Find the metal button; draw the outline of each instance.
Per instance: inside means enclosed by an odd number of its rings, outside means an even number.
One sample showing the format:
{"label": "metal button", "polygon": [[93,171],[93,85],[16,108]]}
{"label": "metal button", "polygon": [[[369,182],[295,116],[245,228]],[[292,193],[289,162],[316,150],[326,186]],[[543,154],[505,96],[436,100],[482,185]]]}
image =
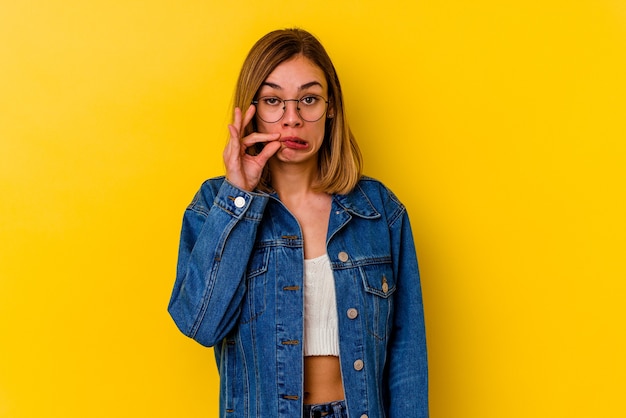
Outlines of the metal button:
{"label": "metal button", "polygon": [[349,257],[347,253],[343,251],[338,254],[338,257],[341,262],[345,262],[348,261]]}
{"label": "metal button", "polygon": [[359,359],[354,362],[353,366],[356,371],[359,371],[363,369],[364,365],[363,361],[360,359]]}
{"label": "metal button", "polygon": [[235,198],[234,203],[237,208],[242,208],[244,205],[245,207],[246,202],[244,197],[239,196]]}
{"label": "metal button", "polygon": [[382,285],[382,291],[385,293],[389,292],[388,291],[388,285],[385,281]]}
{"label": "metal button", "polygon": [[368,418],[368,415],[367,414],[363,414],[359,417],[362,418]]}
{"label": "metal button", "polygon": [[349,319],[354,319],[358,316],[358,312],[357,309],[353,308],[351,308],[347,310],[347,315]]}

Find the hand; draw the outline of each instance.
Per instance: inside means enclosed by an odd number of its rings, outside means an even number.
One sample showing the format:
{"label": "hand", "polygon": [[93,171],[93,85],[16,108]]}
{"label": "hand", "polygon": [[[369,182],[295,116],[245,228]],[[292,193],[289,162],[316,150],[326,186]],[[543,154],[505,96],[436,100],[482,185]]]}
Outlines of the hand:
{"label": "hand", "polygon": [[[265,165],[271,156],[275,154],[280,147],[280,133],[264,133],[254,132],[244,138],[241,138],[244,128],[251,122],[256,110],[254,105],[251,105],[246,112],[242,121],[242,114],[241,109],[235,108],[233,123],[228,125],[230,135],[230,139],[223,153],[227,180],[235,186],[248,191],[252,191],[258,185]],[[246,149],[257,143],[265,143],[264,147],[260,153],[254,156],[246,153]]]}

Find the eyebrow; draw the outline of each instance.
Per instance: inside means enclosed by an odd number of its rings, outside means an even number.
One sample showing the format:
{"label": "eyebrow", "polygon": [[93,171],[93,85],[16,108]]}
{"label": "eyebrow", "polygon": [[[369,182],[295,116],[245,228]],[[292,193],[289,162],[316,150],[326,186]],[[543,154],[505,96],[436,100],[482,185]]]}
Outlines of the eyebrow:
{"label": "eyebrow", "polygon": [[[300,91],[307,89],[314,86],[318,86],[322,88],[324,87],[319,82],[315,81],[311,81],[300,86],[298,89]],[[277,84],[269,82],[264,82],[261,84],[261,88],[263,86],[267,86],[274,89],[281,90],[283,90],[281,86]]]}

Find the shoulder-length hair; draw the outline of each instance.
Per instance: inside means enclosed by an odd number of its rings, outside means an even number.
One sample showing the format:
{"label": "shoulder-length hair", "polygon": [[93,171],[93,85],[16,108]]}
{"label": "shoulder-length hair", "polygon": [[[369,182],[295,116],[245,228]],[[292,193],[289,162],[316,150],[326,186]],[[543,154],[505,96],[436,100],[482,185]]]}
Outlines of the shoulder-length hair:
{"label": "shoulder-length hair", "polygon": [[[306,57],[319,67],[325,75],[328,86],[329,103],[324,140],[318,155],[319,177],[314,189],[332,194],[346,194],[354,188],[361,177],[362,167],[362,155],[347,122],[340,83],[332,61],[319,40],[305,30],[296,28],[273,31],[264,36],[255,43],[244,62],[238,80],[235,94],[234,105],[245,111],[255,99],[262,84],[278,65],[298,55]],[[272,190],[269,170],[266,164],[258,189],[265,191]],[[255,128],[255,124],[249,124],[244,131],[244,136],[250,134]]]}

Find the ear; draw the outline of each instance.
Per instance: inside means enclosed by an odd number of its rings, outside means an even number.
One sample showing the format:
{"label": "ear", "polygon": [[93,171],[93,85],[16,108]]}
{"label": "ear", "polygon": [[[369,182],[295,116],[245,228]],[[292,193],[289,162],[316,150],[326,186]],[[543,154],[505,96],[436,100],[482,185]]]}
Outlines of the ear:
{"label": "ear", "polygon": [[327,118],[330,119],[334,118],[335,114],[334,103],[333,105],[332,98],[329,102],[327,112]]}

